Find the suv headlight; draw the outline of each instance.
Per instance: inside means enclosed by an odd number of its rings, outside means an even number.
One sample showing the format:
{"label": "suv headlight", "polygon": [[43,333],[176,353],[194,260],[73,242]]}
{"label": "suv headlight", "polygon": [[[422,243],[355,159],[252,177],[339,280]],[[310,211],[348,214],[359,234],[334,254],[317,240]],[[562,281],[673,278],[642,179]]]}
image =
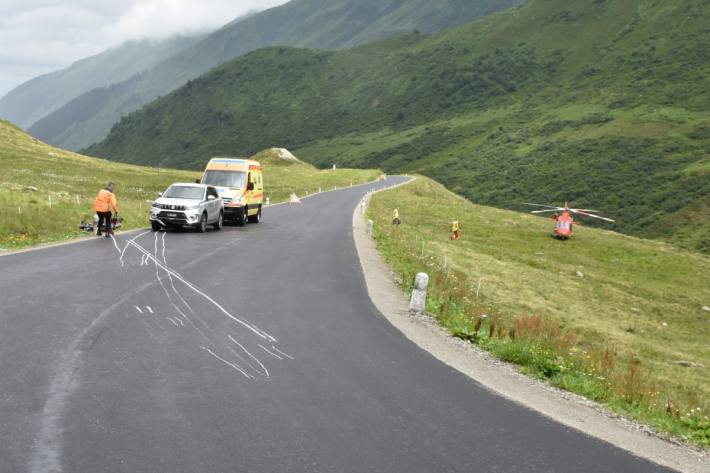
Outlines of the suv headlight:
{"label": "suv headlight", "polygon": [[186,210],[190,211],[194,211],[199,210],[200,206],[200,204],[195,205],[186,207]]}

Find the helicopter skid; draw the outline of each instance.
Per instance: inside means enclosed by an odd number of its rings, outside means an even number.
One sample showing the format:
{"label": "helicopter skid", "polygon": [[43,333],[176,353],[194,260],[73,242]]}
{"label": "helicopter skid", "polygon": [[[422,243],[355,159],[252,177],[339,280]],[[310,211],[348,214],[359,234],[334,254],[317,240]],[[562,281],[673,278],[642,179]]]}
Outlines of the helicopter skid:
{"label": "helicopter skid", "polygon": [[552,235],[551,236],[559,240],[565,241],[571,238],[574,234],[565,235],[554,232],[550,234]]}

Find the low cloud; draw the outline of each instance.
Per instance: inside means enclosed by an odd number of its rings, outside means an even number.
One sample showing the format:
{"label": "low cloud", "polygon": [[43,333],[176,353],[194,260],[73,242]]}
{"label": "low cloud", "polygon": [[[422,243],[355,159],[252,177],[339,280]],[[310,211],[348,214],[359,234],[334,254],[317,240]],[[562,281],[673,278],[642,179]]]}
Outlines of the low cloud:
{"label": "low cloud", "polygon": [[264,9],[286,2],[282,0],[249,0],[238,2],[231,0],[214,0],[206,1],[184,0],[150,0],[135,4],[119,18],[117,22],[107,26],[104,30],[109,41],[116,43],[131,39],[145,38],[148,31],[151,37],[162,38],[179,33],[192,33],[215,29],[231,21],[239,16],[255,9]]}
{"label": "low cloud", "polygon": [[209,31],[217,28],[250,11],[261,10],[282,4],[288,0],[70,0],[66,1],[52,0],[0,0],[0,96],[22,83],[38,75],[66,67],[75,61],[101,52],[129,40],[148,38],[165,38],[173,35]]}

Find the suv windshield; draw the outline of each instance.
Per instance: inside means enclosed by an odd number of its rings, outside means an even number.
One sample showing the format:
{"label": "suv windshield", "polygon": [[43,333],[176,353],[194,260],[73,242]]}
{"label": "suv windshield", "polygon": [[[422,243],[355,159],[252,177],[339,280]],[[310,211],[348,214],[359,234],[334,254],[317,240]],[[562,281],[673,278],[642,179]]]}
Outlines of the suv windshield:
{"label": "suv windshield", "polygon": [[171,185],[167,190],[162,197],[169,198],[201,200],[205,199],[204,198],[204,188],[200,187],[188,186],[181,186]]}
{"label": "suv windshield", "polygon": [[222,187],[243,188],[245,187],[246,173],[239,171],[221,171],[207,170],[204,175],[202,183]]}

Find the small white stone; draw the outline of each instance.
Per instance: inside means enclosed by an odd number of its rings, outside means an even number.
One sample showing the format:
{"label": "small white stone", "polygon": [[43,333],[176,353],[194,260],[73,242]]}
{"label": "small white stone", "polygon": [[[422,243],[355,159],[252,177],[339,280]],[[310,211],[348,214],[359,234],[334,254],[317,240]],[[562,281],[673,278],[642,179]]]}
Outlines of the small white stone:
{"label": "small white stone", "polygon": [[576,273],[577,277],[582,278],[584,277],[584,273],[583,273],[580,271],[576,271]]}

